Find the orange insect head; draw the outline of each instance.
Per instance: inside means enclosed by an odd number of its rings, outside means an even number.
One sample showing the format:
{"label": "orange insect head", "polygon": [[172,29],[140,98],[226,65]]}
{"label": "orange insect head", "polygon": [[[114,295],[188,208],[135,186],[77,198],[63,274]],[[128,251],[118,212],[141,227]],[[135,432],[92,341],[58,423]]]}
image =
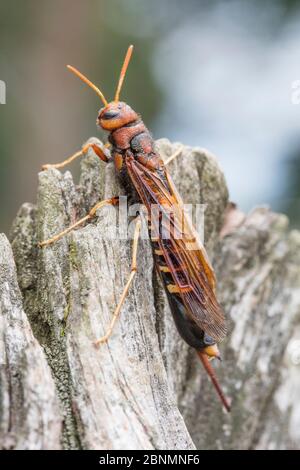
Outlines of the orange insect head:
{"label": "orange insect head", "polygon": [[129,105],[124,102],[119,102],[113,101],[104,108],[100,110],[97,120],[97,124],[105,130],[110,131],[120,128],[138,119],[138,115]]}

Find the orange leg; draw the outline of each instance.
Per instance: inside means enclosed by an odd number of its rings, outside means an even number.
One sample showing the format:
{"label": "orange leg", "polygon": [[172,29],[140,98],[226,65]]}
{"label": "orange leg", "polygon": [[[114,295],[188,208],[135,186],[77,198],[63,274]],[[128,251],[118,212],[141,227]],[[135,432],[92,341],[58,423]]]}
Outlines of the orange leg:
{"label": "orange leg", "polygon": [[119,200],[118,196],[110,199],[104,200],[98,203],[91,209],[87,215],[70,226],[61,232],[57,234],[49,239],[41,242],[39,244],[40,247],[45,247],[43,246],[49,245],[55,242],[61,238],[74,229],[81,225],[85,222],[93,218],[96,214],[97,210],[106,205],[117,205]]}
{"label": "orange leg", "polygon": [[47,170],[51,168],[54,168],[59,169],[69,164],[79,157],[83,156],[88,152],[89,148],[92,148],[96,154],[102,161],[106,162],[109,160],[110,156],[109,151],[107,150],[110,145],[109,143],[105,144],[102,148],[100,145],[94,143],[90,143],[85,145],[84,145],[81,150],[75,153],[62,162],[55,164],[46,164],[42,166],[42,170]]}
{"label": "orange leg", "polygon": [[131,271],[127,282],[125,286],[122,294],[118,304],[113,315],[112,319],[106,334],[94,342],[95,346],[99,346],[102,342],[103,343],[107,341],[111,335],[115,324],[119,316],[120,312],[125,300],[130,287],[136,274],[137,270],[137,254],[138,242],[140,234],[141,228],[141,220],[138,216],[136,224],[133,241],[132,256]]}

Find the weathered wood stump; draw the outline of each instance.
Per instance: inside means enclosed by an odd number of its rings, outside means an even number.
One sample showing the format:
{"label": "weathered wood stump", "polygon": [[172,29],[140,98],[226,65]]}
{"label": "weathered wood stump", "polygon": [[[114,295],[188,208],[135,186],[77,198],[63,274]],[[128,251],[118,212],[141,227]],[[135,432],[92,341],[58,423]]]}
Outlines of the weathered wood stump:
{"label": "weathered wood stump", "polygon": [[[247,216],[228,203],[228,193],[223,175],[214,157],[204,150],[185,147],[181,156],[170,164],[170,171],[185,202],[206,204],[205,219],[205,240],[217,274],[219,297],[228,318],[229,332],[227,340],[221,345],[223,363],[215,365],[224,390],[232,400],[232,413],[227,415],[222,409],[213,389],[194,352],[180,338],[173,323],[163,289],[154,269],[149,240],[142,240],[139,246],[139,264],[138,273],[113,334],[108,343],[96,350],[92,341],[105,332],[130,270],[131,241],[109,238],[116,216],[116,208],[103,208],[92,223],[71,233],[52,246],[40,249],[36,243],[58,232],[83,215],[99,200],[122,193],[112,166],[106,166],[91,154],[82,160],[79,186],[75,186],[69,172],[62,174],[54,168],[40,173],[37,205],[24,204],[17,215],[11,234],[11,248],[5,236],[0,236],[0,334],[1,384],[0,404],[1,418],[0,436],[2,448],[42,449],[47,448],[124,449],[201,449],[296,448],[300,446],[300,415],[299,411],[300,379],[300,235],[297,231],[287,232],[287,217],[262,208],[255,209]],[[179,145],[163,140],[156,142],[163,157],[171,155]]]}

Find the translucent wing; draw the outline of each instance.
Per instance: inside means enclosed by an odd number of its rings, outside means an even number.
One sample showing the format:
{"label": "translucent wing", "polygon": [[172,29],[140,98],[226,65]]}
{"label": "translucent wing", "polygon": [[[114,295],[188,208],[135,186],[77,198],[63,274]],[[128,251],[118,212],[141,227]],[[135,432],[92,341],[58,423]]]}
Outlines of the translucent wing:
{"label": "translucent wing", "polygon": [[138,159],[128,158],[126,162],[128,173],[143,203],[147,208],[149,216],[154,205],[158,206],[162,215],[158,217],[151,217],[152,228],[152,237],[155,241],[159,252],[169,272],[170,283],[166,287],[170,292],[179,295],[185,307],[188,317],[217,342],[223,339],[226,334],[225,318],[223,311],[216,298],[215,291],[216,282],[214,272],[204,248],[196,232],[183,209],[183,203],[169,174],[163,165],[156,169],[150,168],[140,163]]}

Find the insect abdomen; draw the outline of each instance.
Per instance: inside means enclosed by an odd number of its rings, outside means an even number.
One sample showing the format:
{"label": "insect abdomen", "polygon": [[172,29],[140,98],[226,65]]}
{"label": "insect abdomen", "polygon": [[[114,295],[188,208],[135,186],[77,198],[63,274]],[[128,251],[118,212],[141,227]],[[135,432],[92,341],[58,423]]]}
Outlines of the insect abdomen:
{"label": "insect abdomen", "polygon": [[[175,324],[180,335],[184,340],[188,344],[195,349],[200,350],[207,346],[207,337],[204,342],[205,334],[188,316],[184,305],[179,293],[177,291],[178,287],[175,282],[165,260],[163,253],[159,248],[159,243],[151,241],[154,254],[154,258],[157,270],[163,283]],[[180,266],[176,272],[180,274]]]}

